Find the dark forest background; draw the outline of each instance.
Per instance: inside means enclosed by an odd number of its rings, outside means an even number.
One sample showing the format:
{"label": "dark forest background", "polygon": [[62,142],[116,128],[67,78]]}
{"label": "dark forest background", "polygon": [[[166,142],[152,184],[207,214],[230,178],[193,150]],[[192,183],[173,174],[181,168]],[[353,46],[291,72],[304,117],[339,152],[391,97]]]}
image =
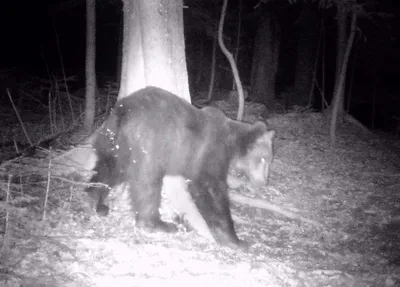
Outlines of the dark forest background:
{"label": "dark forest background", "polygon": [[[86,21],[85,1],[54,1],[12,1],[2,2],[0,10],[0,25],[2,40],[0,59],[0,76],[1,100],[3,104],[9,105],[4,88],[10,89],[17,94],[20,84],[34,77],[46,79],[51,75],[62,78],[61,56],[66,76],[75,76],[75,81],[71,82],[70,93],[84,86],[85,45]],[[292,3],[283,0],[269,1],[248,1],[230,0],[224,29],[225,43],[230,50],[234,52],[239,21],[238,16],[241,10],[240,52],[236,61],[243,84],[249,88],[251,99],[252,65],[258,28],[264,16],[273,17],[279,31],[278,36],[280,41],[279,58],[276,80],[274,87],[275,99],[286,109],[291,109],[296,102],[296,95],[299,91],[295,84],[295,73],[299,63],[298,59],[305,51],[301,43],[305,38],[315,58],[319,55],[316,73],[318,84],[322,84],[322,56],[325,61],[325,83],[323,87],[328,105],[332,97],[335,70],[337,27],[335,6],[327,7],[320,7],[320,1],[299,1]],[[350,59],[345,98],[345,108],[349,108],[348,112],[368,127],[396,133],[400,122],[400,104],[398,78],[396,69],[399,65],[399,45],[396,37],[399,31],[398,12],[395,0],[368,1],[365,9],[369,14],[359,18],[357,34]],[[222,1],[185,1],[184,22],[187,62],[192,97],[208,89],[214,32],[219,20]],[[122,1],[98,1],[96,14],[97,20],[97,71],[98,83],[101,87],[107,81],[118,81],[121,55],[120,50],[122,38]],[[216,90],[230,90],[232,86],[232,74],[229,64],[218,47],[215,86]],[[315,87],[311,107],[320,111],[322,106],[320,91]],[[324,38],[324,55],[316,53],[321,34]]]}

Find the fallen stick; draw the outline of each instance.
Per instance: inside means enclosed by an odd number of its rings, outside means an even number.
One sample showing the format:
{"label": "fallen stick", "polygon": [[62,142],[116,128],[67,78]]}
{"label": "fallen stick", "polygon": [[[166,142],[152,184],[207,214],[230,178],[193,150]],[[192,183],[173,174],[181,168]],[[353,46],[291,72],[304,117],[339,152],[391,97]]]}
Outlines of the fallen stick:
{"label": "fallen stick", "polygon": [[285,216],[291,219],[297,219],[310,224],[317,227],[321,227],[321,224],[316,221],[302,217],[301,215],[285,210],[282,208],[278,206],[261,199],[253,198],[243,195],[235,193],[230,192],[229,196],[232,201],[237,203],[242,204],[248,205],[253,207],[271,211]]}

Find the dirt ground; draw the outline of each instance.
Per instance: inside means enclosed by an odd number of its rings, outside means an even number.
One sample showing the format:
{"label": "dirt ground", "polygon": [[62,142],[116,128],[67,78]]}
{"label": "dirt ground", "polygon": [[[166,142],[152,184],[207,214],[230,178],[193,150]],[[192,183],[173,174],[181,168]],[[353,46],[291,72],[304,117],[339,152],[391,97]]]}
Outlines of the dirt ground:
{"label": "dirt ground", "polygon": [[[115,214],[102,218],[87,209],[81,187],[73,180],[51,175],[51,164],[46,172],[52,180],[41,182],[49,194],[47,203],[40,199],[36,212],[32,212],[32,206],[21,204],[18,209],[5,204],[21,192],[10,188],[12,183],[7,176],[7,163],[1,163],[0,204],[2,226],[1,230],[0,286],[97,286],[231,286],[355,286],[400,286],[400,140],[387,135],[363,131],[353,125],[345,123],[339,127],[337,143],[332,148],[329,144],[328,124],[321,114],[308,112],[292,112],[267,118],[269,126],[277,132],[274,144],[274,159],[272,164],[269,185],[251,194],[244,186],[229,192],[264,200],[298,216],[291,219],[278,213],[249,206],[233,203],[232,208],[238,236],[252,245],[247,252],[236,251],[220,247],[192,232],[181,231],[177,234],[147,233],[135,228],[130,221]],[[253,121],[260,116],[251,107],[246,110],[245,120]],[[34,186],[24,186],[25,194],[29,194],[29,190],[38,190],[38,183]],[[236,112],[233,107],[222,107],[234,117]],[[47,210],[45,220],[41,217],[45,206]],[[30,163],[24,161],[24,171]]]}

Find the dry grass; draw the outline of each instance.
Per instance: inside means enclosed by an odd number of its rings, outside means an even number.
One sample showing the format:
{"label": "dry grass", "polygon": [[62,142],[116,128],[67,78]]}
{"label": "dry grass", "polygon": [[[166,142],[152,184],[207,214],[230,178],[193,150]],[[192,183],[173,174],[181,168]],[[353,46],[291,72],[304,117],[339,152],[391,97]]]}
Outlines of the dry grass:
{"label": "dry grass", "polygon": [[[105,218],[100,218],[91,211],[86,197],[82,191],[83,181],[82,177],[66,178],[64,174],[75,168],[63,160],[65,151],[43,150],[31,157],[4,162],[0,165],[0,205],[1,235],[0,282],[5,286],[167,286],[337,286],[398,286],[400,278],[400,203],[399,144],[392,139],[365,133],[349,125],[342,126],[339,130],[338,145],[334,148],[329,147],[327,125],[320,114],[295,112],[269,117],[268,122],[276,131],[275,156],[271,172],[270,185],[259,190],[257,196],[320,223],[320,228],[273,213],[245,206],[234,205],[232,208],[239,237],[251,243],[253,247],[246,253],[219,247],[201,238],[193,232],[181,232],[172,235],[147,233],[134,228],[130,215],[122,216],[118,211]],[[252,103],[246,110],[246,120],[253,121],[260,118],[263,109]],[[236,105],[218,103],[219,107],[235,118]],[[246,193],[241,189],[230,191]]]}

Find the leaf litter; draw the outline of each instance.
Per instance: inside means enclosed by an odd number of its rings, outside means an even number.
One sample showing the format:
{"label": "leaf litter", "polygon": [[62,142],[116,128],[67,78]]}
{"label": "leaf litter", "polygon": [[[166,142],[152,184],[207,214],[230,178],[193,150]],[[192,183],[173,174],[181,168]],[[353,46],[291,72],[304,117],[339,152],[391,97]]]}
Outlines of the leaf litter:
{"label": "leaf litter", "polygon": [[[26,196],[26,201],[7,204],[8,224],[1,231],[2,251],[0,259],[0,283],[7,286],[194,286],[398,286],[400,279],[400,200],[399,140],[385,135],[368,134],[346,123],[339,127],[337,144],[333,147],[329,146],[327,124],[321,114],[309,112],[294,112],[272,116],[267,119],[269,126],[277,131],[269,185],[247,195],[253,198],[263,199],[303,217],[317,222],[319,226],[247,205],[231,204],[238,236],[253,245],[248,252],[240,252],[217,246],[193,232],[181,231],[177,234],[147,233],[134,227],[131,214],[125,210],[114,212],[104,219],[94,214],[80,184],[72,179],[62,179],[61,163],[54,160],[51,179],[47,220],[38,220],[37,212],[43,210],[42,200],[46,182],[47,168],[46,159],[61,157],[64,151],[52,151],[39,158],[23,158],[1,164],[1,202],[5,203],[6,194],[11,194],[13,199]],[[246,121],[261,119],[261,109],[255,104],[248,104]],[[230,116],[235,117],[235,107],[219,103],[219,107]],[[247,194],[248,190],[245,185],[229,192]],[[18,175],[21,180],[9,183],[8,174]],[[6,221],[5,204],[1,208],[1,219]]]}

